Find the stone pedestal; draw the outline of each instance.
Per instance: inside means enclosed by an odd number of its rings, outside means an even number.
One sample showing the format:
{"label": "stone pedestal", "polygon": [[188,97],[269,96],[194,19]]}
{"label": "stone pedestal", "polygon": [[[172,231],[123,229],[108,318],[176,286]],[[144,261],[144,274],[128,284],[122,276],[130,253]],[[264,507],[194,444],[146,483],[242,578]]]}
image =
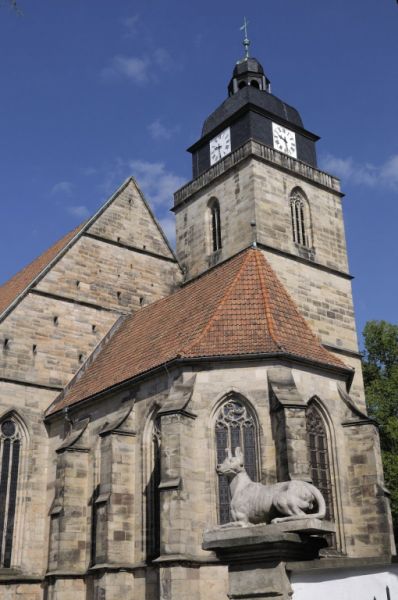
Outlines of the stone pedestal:
{"label": "stone pedestal", "polygon": [[229,574],[229,599],[234,600],[263,600],[274,597],[284,600],[288,600],[292,594],[290,583],[285,566],[285,562],[293,560],[313,560],[319,556],[319,550],[327,546],[325,535],[335,531],[334,524],[316,519],[306,519],[268,525],[263,524],[246,527],[219,527],[205,532],[203,542],[203,549],[214,551],[222,562],[228,564]]}

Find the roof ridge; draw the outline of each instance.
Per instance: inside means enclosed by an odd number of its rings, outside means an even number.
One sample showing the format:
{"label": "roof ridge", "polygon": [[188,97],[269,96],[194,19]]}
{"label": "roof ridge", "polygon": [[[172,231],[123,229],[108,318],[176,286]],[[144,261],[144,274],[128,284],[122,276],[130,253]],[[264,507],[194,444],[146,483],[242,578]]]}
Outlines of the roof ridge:
{"label": "roof ridge", "polygon": [[283,345],[279,343],[275,329],[272,314],[269,303],[269,296],[263,272],[260,265],[261,257],[265,262],[265,258],[259,250],[255,252],[255,257],[257,272],[260,282],[261,295],[264,303],[265,313],[267,323],[270,336],[279,349],[283,351],[287,351],[286,350]]}
{"label": "roof ridge", "polygon": [[250,257],[250,250],[248,250],[246,256],[243,253],[243,258],[242,263],[237,273],[230,284],[227,288],[220,302],[218,302],[213,314],[202,331],[198,337],[194,338],[186,348],[181,350],[178,354],[180,357],[189,352],[192,347],[193,346],[201,341],[212,325],[219,310],[225,303],[230,292],[231,291],[241,275],[244,268]]}

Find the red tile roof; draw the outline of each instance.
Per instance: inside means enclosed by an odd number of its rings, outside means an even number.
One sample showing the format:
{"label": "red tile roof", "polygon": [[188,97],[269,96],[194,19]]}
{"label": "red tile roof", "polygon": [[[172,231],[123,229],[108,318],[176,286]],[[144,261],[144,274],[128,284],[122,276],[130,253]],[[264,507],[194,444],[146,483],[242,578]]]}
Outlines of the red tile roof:
{"label": "red tile roof", "polygon": [[10,279],[0,286],[0,315],[17,299],[19,295],[25,291],[36,278],[53,260],[67,245],[73,238],[83,227],[83,223],[66,235],[20,271]]}
{"label": "red tile roof", "polygon": [[278,355],[291,356],[346,370],[351,370],[335,356],[323,348],[319,340],[312,332],[293,301],[282,285],[261,251],[249,249],[211,270],[168,297],[160,300],[130,315],[99,352],[93,361],[88,363],[48,410],[50,414],[158,367],[175,359],[190,359],[204,357],[232,357],[256,355]]}

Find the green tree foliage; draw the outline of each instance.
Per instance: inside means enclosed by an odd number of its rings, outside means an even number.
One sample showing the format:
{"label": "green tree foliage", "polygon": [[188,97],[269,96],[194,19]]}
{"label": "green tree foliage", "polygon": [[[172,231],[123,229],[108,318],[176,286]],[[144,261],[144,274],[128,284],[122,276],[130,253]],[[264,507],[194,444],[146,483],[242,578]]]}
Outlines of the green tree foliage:
{"label": "green tree foliage", "polygon": [[365,347],[365,353],[363,363],[364,376],[366,396],[369,413],[378,422],[380,429],[380,438],[386,483],[391,493],[391,506],[395,533],[398,534],[398,325],[394,325],[385,321],[368,321],[363,332]]}

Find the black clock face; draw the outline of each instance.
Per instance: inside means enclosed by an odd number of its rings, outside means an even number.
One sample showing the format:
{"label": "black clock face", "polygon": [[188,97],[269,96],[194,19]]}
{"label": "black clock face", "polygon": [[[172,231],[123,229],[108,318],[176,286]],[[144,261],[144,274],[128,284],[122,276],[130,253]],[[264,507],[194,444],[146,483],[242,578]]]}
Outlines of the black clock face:
{"label": "black clock face", "polygon": [[273,135],[273,140],[274,148],[277,150],[295,158],[297,158],[297,154],[296,139],[295,133],[275,123],[272,123]]}
{"label": "black clock face", "polygon": [[210,151],[210,164],[212,165],[219,161],[225,156],[231,152],[231,139],[230,128],[227,128],[210,141],[209,147]]}

